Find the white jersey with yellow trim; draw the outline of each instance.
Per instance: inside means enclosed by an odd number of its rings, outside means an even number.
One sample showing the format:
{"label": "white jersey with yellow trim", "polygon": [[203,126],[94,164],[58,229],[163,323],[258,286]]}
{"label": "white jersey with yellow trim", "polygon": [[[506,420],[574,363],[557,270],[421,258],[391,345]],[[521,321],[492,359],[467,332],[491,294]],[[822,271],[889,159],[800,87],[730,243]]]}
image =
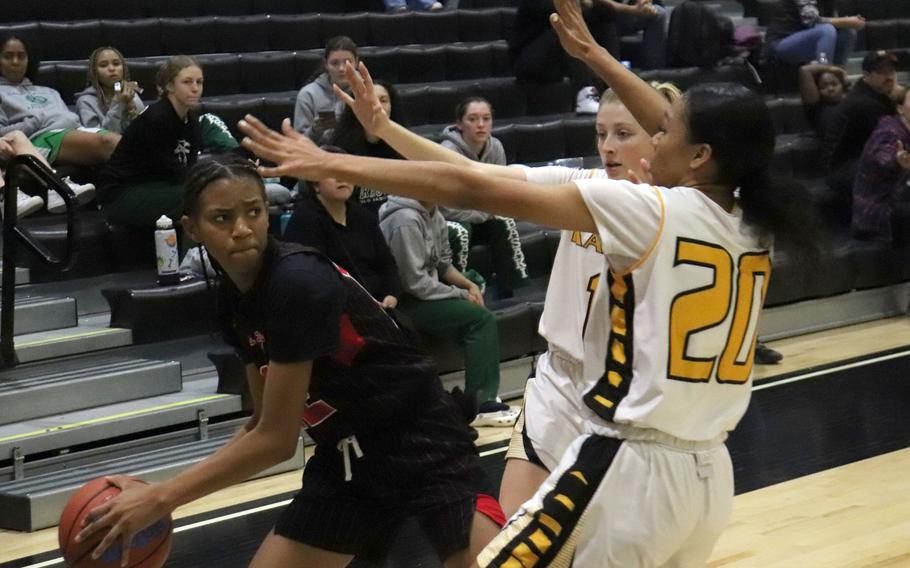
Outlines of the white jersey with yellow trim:
{"label": "white jersey with yellow trim", "polygon": [[750,398],[754,346],[759,315],[770,277],[770,251],[743,221],[739,210],[729,214],[700,191],[688,187],[658,188],[614,180],[595,179],[575,181],[595,222],[609,269],[599,283],[609,295],[609,309],[591,316],[610,325],[605,373],[584,396],[585,404],[606,422],[658,430],[680,439],[698,441],[714,439],[733,429],[745,412]]}
{"label": "white jersey with yellow trim", "polygon": [[[605,268],[602,240],[600,234],[562,230],[548,284],[543,312],[539,325],[539,334],[547,340],[550,350],[570,359],[582,366],[583,377],[576,377],[591,386],[603,374],[606,339],[610,324],[602,317],[592,317],[591,314],[603,313],[605,296],[597,291]],[[607,173],[602,169],[576,169],[552,166],[525,170],[528,182],[544,185],[556,185],[568,183],[574,180],[607,178]],[[583,391],[588,389],[583,385],[575,385]]]}

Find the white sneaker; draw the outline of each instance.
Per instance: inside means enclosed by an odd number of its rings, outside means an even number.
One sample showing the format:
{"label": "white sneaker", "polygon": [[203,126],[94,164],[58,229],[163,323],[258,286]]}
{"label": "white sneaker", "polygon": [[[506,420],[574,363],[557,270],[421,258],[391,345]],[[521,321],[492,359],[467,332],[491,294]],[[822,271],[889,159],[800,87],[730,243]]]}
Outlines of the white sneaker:
{"label": "white sneaker", "polygon": [[[68,177],[61,178],[70,188],[75,193],[76,201],[80,205],[88,202],[94,197],[95,187],[93,184],[78,184],[74,182]],[[56,191],[50,190],[48,193],[48,211],[51,213],[62,213],[66,210],[66,205],[62,197]]]}
{"label": "white sneaker", "polygon": [[[21,191],[17,191],[17,217],[22,218],[38,211],[44,206],[44,200],[39,196],[31,196]],[[3,197],[2,190],[0,190],[0,214],[3,210]]]}
{"label": "white sneaker", "polygon": [[429,9],[429,11],[433,12],[442,10],[444,7],[442,3],[440,2],[434,2]]}
{"label": "white sneaker", "polygon": [[576,98],[576,107],[575,112],[578,114],[597,114],[599,107],[599,96],[596,89],[592,86],[581,88],[579,91]]}
{"label": "white sneaker", "polygon": [[469,425],[475,427],[491,426],[506,427],[514,426],[520,413],[520,407],[509,406],[508,410],[478,413],[474,420]]}

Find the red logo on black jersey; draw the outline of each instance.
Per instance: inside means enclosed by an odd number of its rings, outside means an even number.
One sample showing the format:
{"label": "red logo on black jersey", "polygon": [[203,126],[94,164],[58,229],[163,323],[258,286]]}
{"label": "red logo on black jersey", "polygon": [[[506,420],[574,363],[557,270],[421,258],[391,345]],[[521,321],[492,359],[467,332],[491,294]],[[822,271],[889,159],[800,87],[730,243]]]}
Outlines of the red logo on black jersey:
{"label": "red logo on black jersey", "polygon": [[332,357],[337,363],[347,366],[351,365],[357,355],[366,344],[365,338],[358,333],[347,313],[342,313],[340,321],[339,345]]}
{"label": "red logo on black jersey", "polygon": [[302,419],[307,427],[315,427],[322,423],[338,410],[322,400],[318,400],[314,402],[306,404],[303,412]]}

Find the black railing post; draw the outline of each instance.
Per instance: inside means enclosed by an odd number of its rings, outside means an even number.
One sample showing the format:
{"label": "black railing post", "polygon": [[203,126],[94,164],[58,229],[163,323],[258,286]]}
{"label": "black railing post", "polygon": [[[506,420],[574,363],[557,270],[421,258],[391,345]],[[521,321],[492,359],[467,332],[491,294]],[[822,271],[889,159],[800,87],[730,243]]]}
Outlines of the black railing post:
{"label": "black railing post", "polygon": [[[78,252],[76,207],[75,194],[53,171],[34,156],[20,155],[12,158],[7,165],[4,193],[2,280],[2,289],[0,293],[0,357],[0,368],[9,368],[18,364],[14,343],[16,266],[19,241],[33,259],[51,268],[62,271],[67,270],[73,263]],[[66,221],[67,233],[63,256],[58,257],[33,238],[27,229],[18,226],[17,209],[17,194],[26,184],[38,184],[41,191],[56,191],[63,199],[66,205]]]}
{"label": "black railing post", "polygon": [[3,242],[2,281],[0,281],[0,369],[15,366],[18,362],[14,346],[14,315],[16,272],[16,254],[17,240],[15,234],[15,227],[17,219],[17,198],[18,184],[14,184],[12,179],[15,174],[8,171],[3,189],[4,195],[2,233]]}

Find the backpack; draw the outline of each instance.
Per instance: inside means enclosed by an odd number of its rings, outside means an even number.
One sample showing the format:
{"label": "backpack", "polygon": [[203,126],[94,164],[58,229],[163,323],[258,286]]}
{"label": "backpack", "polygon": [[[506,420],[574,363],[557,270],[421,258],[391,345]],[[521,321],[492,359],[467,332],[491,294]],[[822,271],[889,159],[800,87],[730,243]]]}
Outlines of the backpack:
{"label": "backpack", "polygon": [[699,67],[706,68],[715,66],[718,62],[734,53],[734,25],[729,17],[721,16],[697,1],[687,0],[672,10],[670,17],[667,40],[668,66],[673,67]]}

